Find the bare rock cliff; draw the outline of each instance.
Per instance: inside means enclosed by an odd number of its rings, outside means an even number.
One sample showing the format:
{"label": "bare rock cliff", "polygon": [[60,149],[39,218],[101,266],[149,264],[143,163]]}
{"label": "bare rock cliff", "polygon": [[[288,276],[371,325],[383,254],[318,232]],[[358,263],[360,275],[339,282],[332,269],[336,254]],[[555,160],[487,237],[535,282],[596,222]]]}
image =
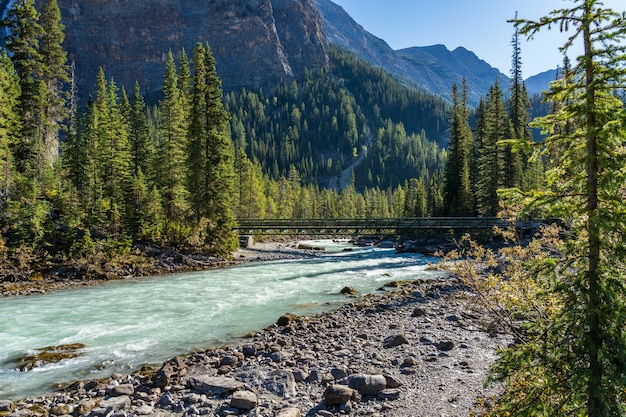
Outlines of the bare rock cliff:
{"label": "bare rock cliff", "polygon": [[169,49],[178,57],[184,47],[189,55],[197,42],[208,42],[216,59],[218,74],[222,78],[225,89],[267,85],[280,78],[298,76],[307,68],[328,67],[327,43],[322,31],[322,21],[313,0],[58,0],[66,30],[66,46],[70,61],[75,61],[81,97],[92,90],[98,68],[103,67],[108,77],[113,77],[117,84],[131,89],[136,79],[146,92],[158,91],[162,85],[165,59]]}

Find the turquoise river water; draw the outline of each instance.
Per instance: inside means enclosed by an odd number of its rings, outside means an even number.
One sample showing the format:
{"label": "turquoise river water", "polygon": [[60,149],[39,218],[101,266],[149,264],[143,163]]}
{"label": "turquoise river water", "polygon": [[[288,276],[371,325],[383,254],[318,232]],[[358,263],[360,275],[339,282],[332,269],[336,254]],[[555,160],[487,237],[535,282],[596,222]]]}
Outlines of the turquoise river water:
{"label": "turquoise river water", "polygon": [[[356,248],[351,252],[341,252],[345,246],[321,242],[335,251],[315,258],[254,263],[216,270],[128,280],[34,296],[0,299],[0,398],[15,399],[49,392],[54,386],[84,379],[100,378],[115,372],[129,373],[147,363],[160,363],[172,357],[201,348],[208,348],[235,342],[244,335],[272,324],[285,312],[308,315],[334,309],[348,301],[339,291],[346,286],[352,286],[362,293],[372,293],[388,281],[425,278],[439,273],[426,271],[427,264],[436,260],[415,254],[396,254],[393,249]],[[78,357],[25,372],[18,371],[13,360],[42,347],[82,342],[85,346]]]}

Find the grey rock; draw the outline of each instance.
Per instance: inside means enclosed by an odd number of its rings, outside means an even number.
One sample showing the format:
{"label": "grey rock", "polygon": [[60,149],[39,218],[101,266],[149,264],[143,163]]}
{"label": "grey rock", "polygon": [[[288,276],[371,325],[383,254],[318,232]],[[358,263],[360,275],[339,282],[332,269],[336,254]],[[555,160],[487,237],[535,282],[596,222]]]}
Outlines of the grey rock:
{"label": "grey rock", "polygon": [[455,347],[455,343],[452,341],[444,341],[440,342],[435,345],[438,350],[443,351],[450,351],[454,349]]}
{"label": "grey rock", "polygon": [[338,380],[347,377],[348,373],[346,368],[344,367],[340,367],[336,368],[331,369],[331,373],[335,380]]}
{"label": "grey rock", "polygon": [[9,413],[13,411],[14,407],[14,405],[12,401],[10,400],[0,400],[0,412],[7,413]]}
{"label": "grey rock", "polygon": [[112,413],[129,409],[131,405],[131,400],[129,396],[121,396],[117,397],[112,397],[108,399],[101,401],[97,408],[92,409],[90,415],[94,416],[106,416]]}
{"label": "grey rock", "polygon": [[358,294],[358,292],[354,287],[346,286],[348,287],[344,287],[340,292],[342,294],[348,296],[354,296]]}
{"label": "grey rock", "polygon": [[427,313],[426,310],[420,307],[416,307],[418,308],[415,308],[412,314],[412,317],[419,317],[426,316]]}
{"label": "grey rock", "polygon": [[223,365],[232,366],[238,363],[239,362],[239,358],[236,356],[232,355],[228,355],[221,358],[220,365]]}
{"label": "grey rock", "polygon": [[188,385],[193,389],[201,393],[219,396],[223,394],[229,394],[238,390],[242,387],[243,384],[233,378],[226,377],[196,376],[188,378]]}
{"label": "grey rock", "polygon": [[276,324],[279,326],[283,327],[288,325],[295,321],[297,317],[295,314],[291,313],[285,313],[278,319]]}
{"label": "grey rock", "polygon": [[102,400],[98,406],[99,408],[103,408],[108,409],[112,411],[123,410],[128,410],[130,407],[130,397],[126,395],[121,396],[108,398],[110,399]]}
{"label": "grey rock", "polygon": [[138,407],[134,410],[134,414],[139,415],[149,415],[153,413],[154,411],[154,407],[145,404],[143,405]]}
{"label": "grey rock", "polygon": [[406,358],[405,358],[402,365],[406,367],[412,367],[417,365],[418,364],[418,360],[414,357],[408,357]]}
{"label": "grey rock", "polygon": [[16,410],[10,414],[9,413],[9,417],[30,417],[34,416],[34,413],[28,409],[19,409],[17,410]]}
{"label": "grey rock", "polygon": [[377,394],[377,397],[382,400],[396,400],[400,398],[401,392],[399,389],[384,389]]}
{"label": "grey rock", "polygon": [[296,382],[305,382],[309,375],[308,371],[306,371],[300,368],[296,368],[292,370],[292,373]]}
{"label": "grey rock", "polygon": [[301,412],[299,409],[295,408],[286,408],[288,409],[280,410],[276,415],[276,417],[301,417]]}
{"label": "grey rock", "polygon": [[244,345],[242,348],[242,353],[247,357],[256,356],[257,352],[257,349],[255,345],[254,345],[248,344],[250,345]]}
{"label": "grey rock", "polygon": [[386,380],[387,389],[388,388],[397,388],[403,385],[403,381],[401,380],[397,377],[393,375],[385,374],[384,376]]}
{"label": "grey rock", "polygon": [[383,346],[386,348],[391,348],[410,343],[405,335],[399,335],[391,336],[387,338],[383,341]]}
{"label": "grey rock", "polygon": [[348,382],[349,387],[358,391],[361,395],[368,396],[374,396],[387,387],[387,383],[386,378],[382,375],[376,375],[356,374],[349,377]]}
{"label": "grey rock", "polygon": [[178,399],[177,401],[170,392],[168,392],[161,396],[158,402],[157,403],[158,406],[164,408],[171,408],[175,407],[178,403]]}
{"label": "grey rock", "polygon": [[96,404],[95,400],[91,399],[87,399],[80,402],[76,408],[74,410],[73,415],[76,417],[84,415],[89,413],[96,405]]}
{"label": "grey rock", "polygon": [[50,414],[58,416],[68,415],[71,414],[70,407],[68,404],[56,404],[50,408]]}
{"label": "grey rock", "polygon": [[111,396],[115,397],[122,396],[130,396],[134,394],[134,386],[131,384],[123,384],[113,387],[111,390]]}
{"label": "grey rock", "polygon": [[255,409],[257,407],[258,401],[256,394],[252,392],[248,391],[236,391],[232,396],[230,404],[231,407],[247,411]]}
{"label": "grey rock", "polygon": [[281,370],[277,370],[269,372],[264,372],[259,370],[250,372],[240,373],[236,375],[238,379],[258,389],[264,389],[277,396],[283,398],[289,398],[296,395],[296,385],[294,376],[292,372]]}
{"label": "grey rock", "polygon": [[355,395],[355,391],[349,387],[344,385],[330,385],[325,389],[323,396],[324,403],[328,405],[337,405],[344,404],[353,399]]}

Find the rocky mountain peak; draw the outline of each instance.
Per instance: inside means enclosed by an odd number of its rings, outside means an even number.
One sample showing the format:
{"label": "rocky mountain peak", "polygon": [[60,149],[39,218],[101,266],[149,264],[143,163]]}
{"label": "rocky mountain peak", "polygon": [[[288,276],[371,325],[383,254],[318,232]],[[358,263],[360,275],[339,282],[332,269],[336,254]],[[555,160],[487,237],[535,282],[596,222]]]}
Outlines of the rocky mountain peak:
{"label": "rocky mountain peak", "polygon": [[177,57],[183,47],[189,54],[197,42],[208,42],[216,59],[218,72],[226,89],[263,86],[270,80],[301,75],[305,68],[328,67],[327,43],[321,29],[322,21],[312,0],[246,0],[234,2],[227,0],[58,0],[66,30],[66,46],[70,60],[76,61],[76,72],[81,96],[91,91],[98,68],[103,67],[108,77],[113,77],[117,84],[131,88],[136,79],[146,92],[156,91],[161,89],[166,56],[170,49]]}

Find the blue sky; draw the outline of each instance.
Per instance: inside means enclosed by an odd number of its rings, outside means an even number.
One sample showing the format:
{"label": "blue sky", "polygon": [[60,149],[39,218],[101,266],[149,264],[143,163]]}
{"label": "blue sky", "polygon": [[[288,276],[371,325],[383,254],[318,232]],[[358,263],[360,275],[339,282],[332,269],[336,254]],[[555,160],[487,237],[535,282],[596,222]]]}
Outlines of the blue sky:
{"label": "blue sky", "polygon": [[[374,35],[384,40],[394,49],[442,44],[452,50],[460,45],[474,52],[479,57],[506,74],[510,74],[512,53],[511,40],[514,33],[514,26],[506,20],[514,18],[516,10],[520,18],[537,19],[558,8],[571,7],[574,3],[569,0],[385,0],[331,0],[344,8],[357,22]],[[566,35],[559,33],[558,27],[548,31],[544,31],[535,36],[534,40],[527,43],[523,37],[522,49],[523,75],[528,77],[553,68],[562,63],[562,56],[558,49],[563,43]],[[622,0],[604,0],[604,6],[620,12],[626,10],[626,2]],[[573,60],[578,52],[568,54]]]}

